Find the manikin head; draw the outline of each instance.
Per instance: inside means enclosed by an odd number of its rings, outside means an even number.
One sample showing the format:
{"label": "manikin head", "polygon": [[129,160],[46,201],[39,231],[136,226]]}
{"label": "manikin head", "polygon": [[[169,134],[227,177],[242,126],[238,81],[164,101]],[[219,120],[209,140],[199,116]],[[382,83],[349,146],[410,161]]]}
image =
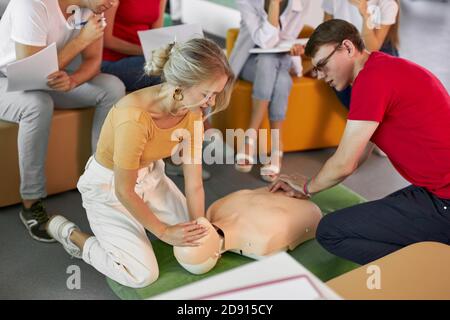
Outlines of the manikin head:
{"label": "manikin head", "polygon": [[200,240],[199,239],[200,245],[195,247],[174,247],[174,253],[175,257],[181,266],[191,273],[196,274],[203,274],[211,270],[216,264],[220,256],[223,240],[214,227],[205,217],[201,217],[197,219],[197,223],[198,223],[204,226],[208,229],[208,234]]}
{"label": "manikin head", "polygon": [[307,43],[305,50],[305,54],[311,58],[316,72],[319,79],[323,79],[329,85],[338,91],[342,91],[350,85],[356,76],[355,71],[355,64],[357,60],[365,51],[365,46],[357,28],[350,23],[343,20],[333,19],[323,23],[317,27]]}

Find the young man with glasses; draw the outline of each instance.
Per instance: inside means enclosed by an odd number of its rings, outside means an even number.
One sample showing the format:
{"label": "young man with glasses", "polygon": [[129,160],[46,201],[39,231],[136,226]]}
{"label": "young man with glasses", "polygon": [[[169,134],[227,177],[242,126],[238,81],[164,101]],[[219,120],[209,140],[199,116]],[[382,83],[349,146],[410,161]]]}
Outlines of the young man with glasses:
{"label": "young man with glasses", "polygon": [[[395,56],[399,56],[399,17],[400,5],[399,0],[323,0],[322,7],[324,11],[324,21],[332,19],[340,19],[352,23],[359,31],[367,49],[369,52],[380,51]],[[341,91],[336,91],[337,96],[345,108],[349,109],[351,94],[351,86],[346,89]]]}
{"label": "young man with glasses", "polygon": [[425,241],[434,241],[450,244],[450,97],[441,82],[429,71],[409,61],[379,52],[368,53],[357,30],[351,23],[335,19],[321,24],[312,35],[305,49],[306,55],[310,56],[319,78],[324,80],[338,91],[345,89],[348,85],[352,86],[351,104],[346,127],[337,151],[325,164],[318,174],[311,179],[300,176],[282,176],[271,187],[271,191],[282,189],[290,196],[302,198],[329,188],[341,182],[358,168],[369,155],[374,143],[385,152],[396,169],[411,185],[384,198],[340,210],[326,216],[321,220],[317,232],[317,239],[321,245],[333,254],[361,264],[365,264],[413,243]]}

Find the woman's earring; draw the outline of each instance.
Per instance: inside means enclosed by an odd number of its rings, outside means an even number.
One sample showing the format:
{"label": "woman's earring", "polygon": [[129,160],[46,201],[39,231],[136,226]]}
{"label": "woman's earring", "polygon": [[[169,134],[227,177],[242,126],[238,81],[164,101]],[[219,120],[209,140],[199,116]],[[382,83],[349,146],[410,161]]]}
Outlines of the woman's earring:
{"label": "woman's earring", "polygon": [[174,100],[179,102],[183,100],[184,98],[183,93],[182,95],[182,90],[180,88],[176,88],[178,89],[175,89],[175,91],[173,95],[173,98]]}

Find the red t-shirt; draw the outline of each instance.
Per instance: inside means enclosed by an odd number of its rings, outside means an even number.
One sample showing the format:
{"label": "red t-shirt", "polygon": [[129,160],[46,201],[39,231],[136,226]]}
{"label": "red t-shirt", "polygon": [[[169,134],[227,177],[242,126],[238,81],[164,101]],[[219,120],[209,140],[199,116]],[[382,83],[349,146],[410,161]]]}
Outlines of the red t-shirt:
{"label": "red t-shirt", "polygon": [[374,52],[370,56],[364,67],[355,79],[352,90],[351,102],[348,120],[363,120],[380,122],[378,127],[371,139],[376,145],[386,153],[394,166],[404,178],[413,184],[424,188],[441,198],[450,199],[450,96],[440,81],[430,72],[424,68],[407,60],[395,57],[379,52]]}
{"label": "red t-shirt", "polygon": [[[140,45],[140,41],[137,32],[151,29],[153,23],[158,20],[160,11],[160,0],[121,0],[118,8],[116,14],[113,29],[113,35],[121,39],[131,43]],[[103,55],[103,60],[112,61],[116,61],[128,56],[109,49],[104,48]]]}

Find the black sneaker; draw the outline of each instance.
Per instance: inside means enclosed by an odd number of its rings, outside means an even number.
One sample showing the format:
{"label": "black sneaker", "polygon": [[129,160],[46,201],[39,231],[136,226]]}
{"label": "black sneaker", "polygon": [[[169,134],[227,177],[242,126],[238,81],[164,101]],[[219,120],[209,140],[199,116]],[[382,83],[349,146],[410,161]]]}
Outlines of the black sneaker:
{"label": "black sneaker", "polygon": [[25,226],[28,230],[31,237],[38,241],[45,242],[57,242],[46,232],[45,225],[49,219],[48,215],[43,205],[42,200],[39,200],[33,204],[30,209],[26,209],[23,205],[19,215],[21,220]]}

